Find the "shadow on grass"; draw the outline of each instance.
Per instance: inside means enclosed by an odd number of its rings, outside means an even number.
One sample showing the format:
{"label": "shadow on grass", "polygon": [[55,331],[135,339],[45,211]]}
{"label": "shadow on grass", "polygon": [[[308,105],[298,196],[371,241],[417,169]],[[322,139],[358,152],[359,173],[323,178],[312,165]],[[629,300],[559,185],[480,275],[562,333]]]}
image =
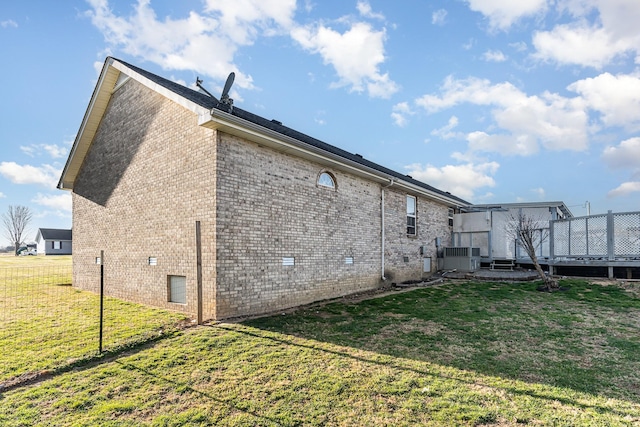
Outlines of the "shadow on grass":
{"label": "shadow on grass", "polygon": [[[490,376],[564,388],[590,394],[639,401],[638,374],[640,370],[640,340],[636,324],[628,320],[640,317],[640,300],[614,286],[603,286],[575,280],[562,282],[571,288],[567,292],[548,293],[536,291],[538,283],[481,283],[449,284],[353,303],[347,301],[306,308],[283,315],[247,320],[243,324],[261,329],[413,360],[423,361]],[[561,400],[555,395],[537,397]],[[513,393],[531,393],[514,388]]]}
{"label": "shadow on grass", "polygon": [[226,326],[222,324],[216,324],[212,327],[262,340],[267,340],[287,346],[293,346],[355,360],[363,363],[410,372],[427,377],[433,377],[483,387],[491,387],[503,390],[509,393],[552,402],[558,402],[578,408],[595,410],[600,413],[607,413],[623,417],[632,417],[636,415],[632,410],[626,411],[622,408],[615,408],[594,404],[585,403],[576,399],[562,396],[550,389],[547,393],[537,391],[524,384],[520,387],[512,381],[500,378],[497,382],[490,385],[464,377],[474,377],[473,372],[460,371],[460,376],[452,376],[402,365],[388,358],[382,357],[378,360],[351,354],[350,353],[322,347],[322,343],[319,345],[305,344],[275,337],[271,335],[261,334]]}
{"label": "shadow on grass", "polygon": [[302,425],[301,423],[297,422],[283,424],[281,421],[243,408],[239,405],[231,400],[225,400],[214,396],[210,393],[196,389],[187,383],[178,381],[165,377],[141,367],[133,364],[119,361],[115,361],[115,363],[128,370],[138,372],[146,376],[165,383],[171,385],[173,389],[182,393],[189,392],[219,404],[224,405],[233,410],[252,416],[259,420],[267,421],[279,426],[298,425]]}
{"label": "shadow on grass", "polygon": [[3,393],[22,387],[39,383],[71,371],[88,369],[99,365],[103,363],[114,361],[120,358],[152,347],[158,342],[168,338],[174,337],[189,326],[185,322],[180,328],[169,330],[155,334],[147,335],[142,338],[129,341],[112,347],[100,353],[96,351],[88,353],[84,356],[58,365],[52,369],[46,369],[38,371],[27,372],[4,381],[0,383],[0,399]]}

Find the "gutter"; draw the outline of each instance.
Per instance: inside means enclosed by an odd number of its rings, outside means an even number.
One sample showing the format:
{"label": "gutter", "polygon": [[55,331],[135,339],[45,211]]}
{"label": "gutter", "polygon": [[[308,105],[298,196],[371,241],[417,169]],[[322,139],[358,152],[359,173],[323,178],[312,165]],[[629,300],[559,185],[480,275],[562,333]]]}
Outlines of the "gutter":
{"label": "gutter", "polygon": [[232,134],[243,136],[255,142],[270,146],[278,146],[280,150],[284,152],[291,151],[321,160],[325,163],[336,165],[358,175],[367,177],[381,183],[385,183],[392,179],[395,185],[413,193],[421,195],[450,206],[459,208],[461,204],[459,200],[452,199],[396,177],[391,178],[388,174],[357,162],[327,151],[278,132],[220,110],[214,108],[209,111],[210,116],[204,115],[199,116],[198,124],[205,127],[222,130]]}

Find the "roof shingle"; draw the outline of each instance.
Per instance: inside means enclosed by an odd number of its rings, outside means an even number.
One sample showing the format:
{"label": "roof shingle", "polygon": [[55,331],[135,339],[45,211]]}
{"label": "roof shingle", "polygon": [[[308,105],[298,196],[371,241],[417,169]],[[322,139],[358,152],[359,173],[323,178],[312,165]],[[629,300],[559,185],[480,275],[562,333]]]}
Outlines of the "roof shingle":
{"label": "roof shingle", "polygon": [[449,193],[438,189],[404,174],[395,171],[334,146],[285,126],[279,122],[267,119],[242,109],[235,106],[231,109],[221,103],[215,98],[171,81],[121,60],[114,58],[113,59],[125,65],[146,78],[196,104],[208,109],[217,109],[265,128],[297,140],[361,165],[378,171],[390,176],[423,188],[427,190],[458,202],[462,206],[469,205],[470,203]]}

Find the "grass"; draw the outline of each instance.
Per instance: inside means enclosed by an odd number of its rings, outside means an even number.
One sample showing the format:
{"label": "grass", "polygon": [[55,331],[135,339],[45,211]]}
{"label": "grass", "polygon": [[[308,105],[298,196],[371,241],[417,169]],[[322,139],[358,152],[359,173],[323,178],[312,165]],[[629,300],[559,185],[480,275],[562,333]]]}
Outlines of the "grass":
{"label": "grass", "polygon": [[568,281],[569,291],[550,294],[535,291],[536,284],[450,283],[365,301],[335,303],[237,324],[216,324],[191,329],[99,365],[88,365],[30,386],[8,391],[0,396],[0,424],[8,426],[55,425],[104,426],[341,426],[364,425],[413,426],[484,425],[625,426],[640,425],[640,339],[638,335],[640,300],[630,291],[613,286],[600,286],[581,281]]}
{"label": "grass", "polygon": [[71,267],[72,257],[71,255],[62,255],[46,256],[42,255],[34,256],[16,256],[12,253],[0,253],[0,268],[4,267],[21,268],[33,267],[40,268],[45,267],[62,266]]}
{"label": "grass", "polygon": [[[71,287],[71,256],[41,256],[2,256],[0,260],[0,384],[40,373],[66,369],[79,363],[99,356],[99,296],[93,293],[79,290]],[[153,339],[175,330],[177,325],[185,320],[185,315],[150,308],[112,298],[105,298],[104,307],[103,349],[113,351]]]}

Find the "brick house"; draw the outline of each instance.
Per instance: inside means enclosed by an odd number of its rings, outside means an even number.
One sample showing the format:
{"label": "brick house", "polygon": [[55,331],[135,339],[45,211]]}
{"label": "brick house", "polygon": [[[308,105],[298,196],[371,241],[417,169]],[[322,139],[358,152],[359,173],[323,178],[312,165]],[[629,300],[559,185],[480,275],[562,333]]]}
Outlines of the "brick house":
{"label": "brick house", "polygon": [[74,240],[73,283],[80,288],[96,290],[99,283],[96,259],[104,251],[106,293],[117,297],[197,315],[201,319],[219,319],[265,313],[379,287],[382,283],[418,279],[431,273],[436,264],[436,245],[450,245],[452,232],[450,218],[455,208],[469,204],[460,198],[294,130],[175,83],[114,58],[107,58],[57,187],[72,191]]}

